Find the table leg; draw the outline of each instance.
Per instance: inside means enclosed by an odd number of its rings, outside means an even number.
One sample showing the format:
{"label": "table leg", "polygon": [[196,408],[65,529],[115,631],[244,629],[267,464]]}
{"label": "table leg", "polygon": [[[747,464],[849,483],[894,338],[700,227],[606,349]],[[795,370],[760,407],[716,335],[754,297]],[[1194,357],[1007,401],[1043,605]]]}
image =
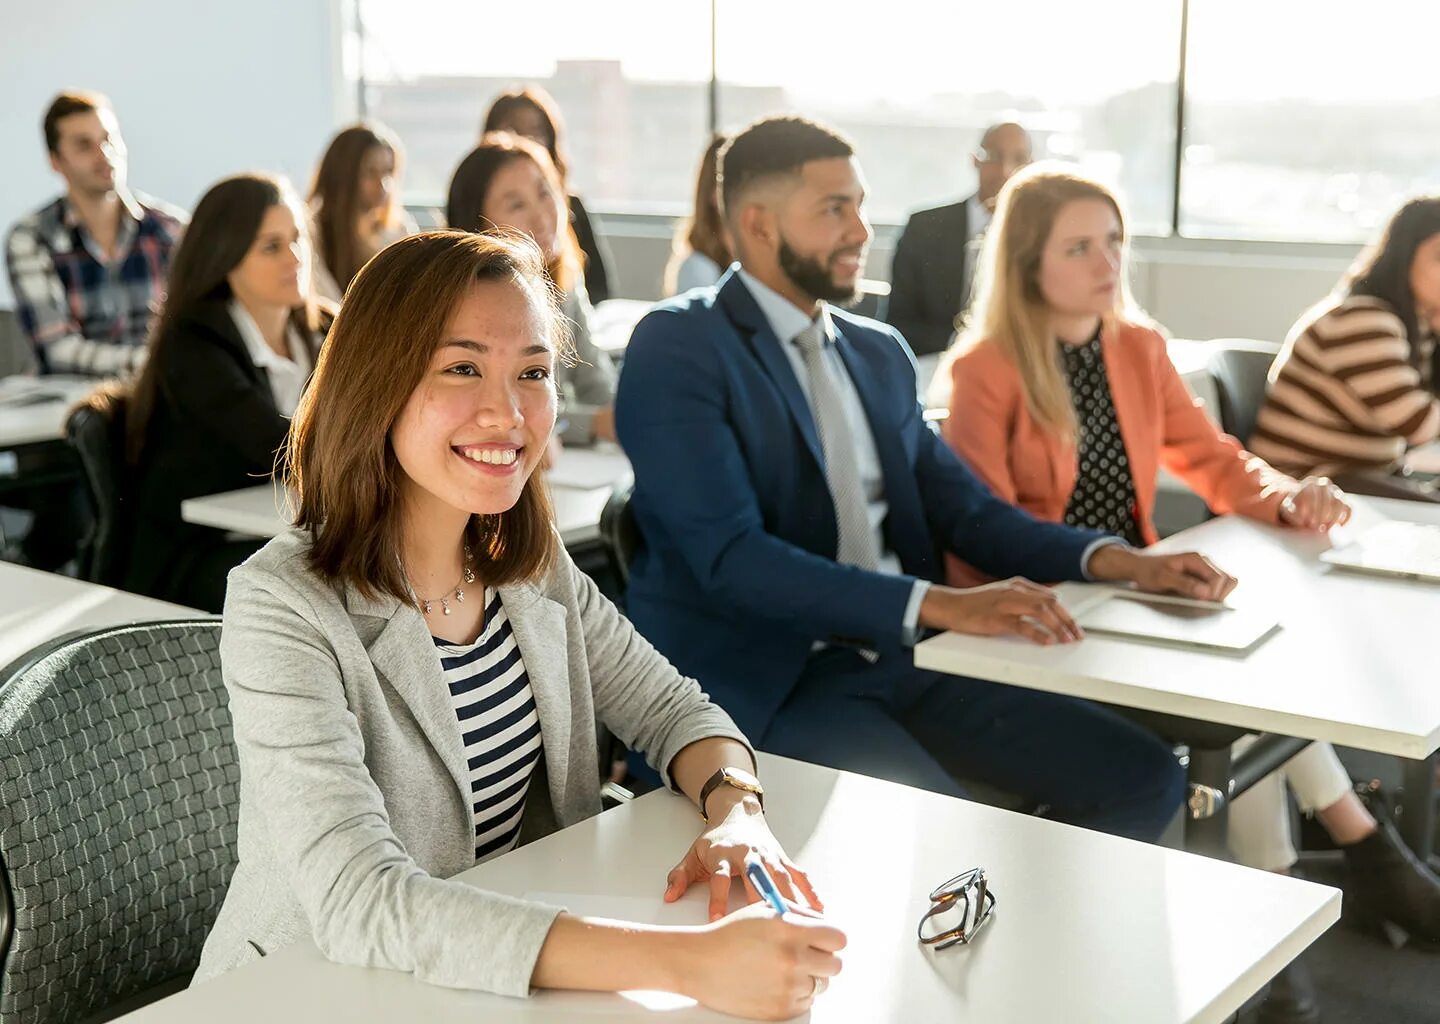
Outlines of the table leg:
{"label": "table leg", "polygon": [[1407,759],[1403,761],[1403,797],[1395,826],[1407,844],[1423,862],[1431,855],[1435,828],[1435,770],[1440,751],[1424,759]]}
{"label": "table leg", "polygon": [[[1189,754],[1188,778],[1190,785],[1190,803],[1185,828],[1185,846],[1188,851],[1223,859],[1228,858],[1228,809],[1231,774],[1231,751],[1228,745],[1214,749],[1190,749]],[[1210,793],[1218,794],[1219,799],[1213,803],[1207,798]],[[1211,811],[1203,817],[1196,817],[1197,811]]]}

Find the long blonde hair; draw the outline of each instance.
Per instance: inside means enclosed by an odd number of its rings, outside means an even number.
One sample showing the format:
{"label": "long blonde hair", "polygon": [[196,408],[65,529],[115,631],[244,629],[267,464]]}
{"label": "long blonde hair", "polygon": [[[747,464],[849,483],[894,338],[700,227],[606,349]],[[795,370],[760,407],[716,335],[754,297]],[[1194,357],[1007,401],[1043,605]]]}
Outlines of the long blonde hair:
{"label": "long blonde hair", "polygon": [[[1077,429],[1069,386],[1059,360],[1049,308],[1039,288],[1039,274],[1043,252],[1061,207],[1075,200],[1100,199],[1112,206],[1119,224],[1122,243],[1128,241],[1123,212],[1115,195],[1103,185],[1055,163],[1030,165],[1013,176],[999,192],[994,218],[987,232],[979,264],[976,298],[954,348],[960,353],[987,339],[1015,365],[1024,385],[1028,410],[1038,424],[1065,438],[1074,440]],[[1128,290],[1125,255],[1122,249],[1120,281],[1112,318],[1141,317]]]}

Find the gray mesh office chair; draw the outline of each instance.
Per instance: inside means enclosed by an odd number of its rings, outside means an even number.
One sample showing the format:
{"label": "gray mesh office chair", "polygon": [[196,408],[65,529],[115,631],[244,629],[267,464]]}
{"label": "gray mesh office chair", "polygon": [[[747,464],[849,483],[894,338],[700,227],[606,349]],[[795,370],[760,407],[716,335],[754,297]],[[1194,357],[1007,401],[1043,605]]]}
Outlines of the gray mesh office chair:
{"label": "gray mesh office chair", "polygon": [[91,1019],[118,1004],[193,973],[235,866],[239,771],[220,674],[218,620],[121,626],[53,642],[23,658],[0,675],[0,1024],[46,1024]]}

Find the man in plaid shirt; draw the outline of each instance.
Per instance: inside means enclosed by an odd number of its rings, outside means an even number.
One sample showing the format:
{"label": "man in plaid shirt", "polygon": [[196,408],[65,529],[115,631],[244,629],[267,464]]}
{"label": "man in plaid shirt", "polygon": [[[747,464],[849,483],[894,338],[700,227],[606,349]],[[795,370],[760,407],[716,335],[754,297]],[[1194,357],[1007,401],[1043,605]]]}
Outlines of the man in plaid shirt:
{"label": "man in plaid shirt", "polygon": [[19,321],[33,341],[41,372],[111,377],[131,374],[142,363],[151,317],[164,296],[171,255],[185,220],[182,212],[131,192],[126,185],[126,151],[113,110],[105,97],[91,93],[63,93],[53,101],[44,118],[44,133],[52,167],[67,182],[67,193],[14,225],[6,241],[6,258]]}

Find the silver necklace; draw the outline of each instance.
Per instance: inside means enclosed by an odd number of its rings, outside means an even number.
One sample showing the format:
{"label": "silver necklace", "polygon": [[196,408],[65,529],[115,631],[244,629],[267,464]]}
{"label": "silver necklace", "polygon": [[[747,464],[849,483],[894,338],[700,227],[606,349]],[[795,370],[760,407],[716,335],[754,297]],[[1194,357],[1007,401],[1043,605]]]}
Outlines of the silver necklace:
{"label": "silver necklace", "polygon": [[452,596],[457,603],[463,603],[465,599],[464,585],[473,584],[476,578],[472,568],[472,554],[468,544],[464,546],[464,566],[462,576],[453,589],[453,593],[448,593],[441,597],[429,600],[416,596],[420,603],[424,614],[431,615],[434,603],[438,601],[441,606],[443,614],[447,616],[451,614],[451,608],[449,602]]}

